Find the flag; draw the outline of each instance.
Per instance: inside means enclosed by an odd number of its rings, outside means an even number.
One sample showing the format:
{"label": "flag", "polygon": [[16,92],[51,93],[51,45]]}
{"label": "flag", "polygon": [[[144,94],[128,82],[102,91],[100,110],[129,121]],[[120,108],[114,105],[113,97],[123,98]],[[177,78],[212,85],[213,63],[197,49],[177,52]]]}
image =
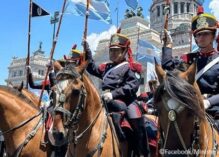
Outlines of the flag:
{"label": "flag", "polygon": [[50,15],[48,12],[43,9],[38,5],[36,3],[32,2],[32,17],[43,16]]}
{"label": "flag", "polygon": [[151,80],[157,80],[157,77],[155,69],[155,65],[149,62],[147,64],[147,69],[146,80],[147,82]]}
{"label": "flag", "polygon": [[127,5],[135,10],[137,8],[138,4],[138,0],[125,0]]}
{"label": "flag", "polygon": [[136,56],[136,60],[146,66],[147,62],[154,63],[154,59],[155,57],[158,62],[159,64],[160,62],[160,58],[159,56],[161,52],[161,50],[149,42],[148,41],[139,39],[138,44],[138,48]]}
{"label": "flag", "polygon": [[[108,24],[110,24],[112,23],[110,10],[109,8],[109,4],[107,0],[90,0],[89,9],[89,18],[92,19],[102,21]],[[69,3],[67,7],[66,13],[70,13],[75,15],[78,16],[85,16],[86,14],[86,6],[87,0],[69,0]]]}

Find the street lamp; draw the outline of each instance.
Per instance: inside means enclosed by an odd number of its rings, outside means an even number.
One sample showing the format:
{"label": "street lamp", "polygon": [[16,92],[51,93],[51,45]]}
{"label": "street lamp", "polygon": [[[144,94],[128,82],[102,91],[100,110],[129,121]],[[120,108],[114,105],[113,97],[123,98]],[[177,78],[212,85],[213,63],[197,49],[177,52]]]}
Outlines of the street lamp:
{"label": "street lamp", "polygon": [[59,20],[59,11],[55,11],[54,14],[54,15],[55,16],[51,17],[50,22],[52,24],[54,24],[53,35],[53,42],[55,37],[56,24]]}

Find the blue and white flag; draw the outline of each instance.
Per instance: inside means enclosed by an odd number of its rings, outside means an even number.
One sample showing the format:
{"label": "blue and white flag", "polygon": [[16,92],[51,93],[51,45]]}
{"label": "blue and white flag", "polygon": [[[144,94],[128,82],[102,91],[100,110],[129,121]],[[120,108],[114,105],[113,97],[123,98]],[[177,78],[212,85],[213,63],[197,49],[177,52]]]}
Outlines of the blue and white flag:
{"label": "blue and white flag", "polygon": [[157,60],[159,64],[160,62],[160,58],[159,56],[161,52],[161,50],[149,42],[145,40],[141,40],[141,38],[138,42],[138,48],[136,56],[136,60],[139,62],[140,62],[146,66],[147,62],[154,63],[154,58],[156,58],[156,60]]}
{"label": "blue and white flag", "polygon": [[133,9],[136,10],[138,5],[138,0],[125,0],[127,5]]}
{"label": "blue and white flag", "polygon": [[[102,21],[108,24],[110,24],[112,23],[110,10],[109,8],[109,4],[107,0],[90,0],[89,9],[89,18],[92,19]],[[77,16],[85,16],[86,14],[86,12],[87,0],[69,0],[69,2],[67,8],[65,12],[73,14]]]}

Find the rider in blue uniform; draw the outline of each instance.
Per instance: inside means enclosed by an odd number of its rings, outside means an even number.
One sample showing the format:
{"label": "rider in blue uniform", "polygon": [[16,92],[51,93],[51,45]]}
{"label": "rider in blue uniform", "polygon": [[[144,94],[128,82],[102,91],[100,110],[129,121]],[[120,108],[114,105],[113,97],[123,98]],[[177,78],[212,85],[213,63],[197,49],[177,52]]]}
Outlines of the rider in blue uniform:
{"label": "rider in blue uniform", "polygon": [[[101,95],[105,101],[107,106],[108,112],[113,112],[112,116],[117,132],[120,132],[121,129],[118,124],[122,115],[117,112],[125,111],[126,114],[133,129],[134,129],[135,137],[137,137],[136,141],[141,153],[145,156],[147,156],[149,152],[148,145],[147,141],[145,140],[147,135],[144,127],[144,120],[142,116],[142,113],[138,107],[134,102],[137,98],[136,93],[138,90],[140,83],[140,73],[142,68],[140,64],[134,62],[132,56],[132,51],[130,47],[130,39],[127,37],[119,33],[115,33],[117,34],[112,35],[110,40],[109,51],[109,59],[112,61],[105,63],[99,65],[99,66],[95,65],[95,61],[93,60],[91,51],[87,42],[84,42],[86,50],[86,58],[89,62],[87,69],[89,73],[101,79],[102,79],[102,90],[104,94]],[[124,135],[122,132],[119,136],[120,140],[124,139]],[[128,56],[128,59],[125,57]]]}
{"label": "rider in blue uniform", "polygon": [[[192,64],[196,59],[197,67],[197,71],[196,78],[199,74],[201,76],[196,79],[202,94],[205,95],[204,103],[207,113],[211,114],[215,119],[219,119],[219,61],[217,61],[207,70],[203,72],[202,69],[208,65],[212,63],[212,61],[219,57],[218,50],[213,47],[213,43],[215,39],[216,35],[216,31],[218,26],[218,23],[216,19],[213,15],[205,13],[204,12],[202,7],[199,6],[197,16],[193,17],[192,22],[192,30],[195,41],[199,48],[198,52],[186,54],[181,57],[181,62]],[[181,64],[176,64],[172,57],[172,46],[171,37],[166,30],[167,40],[167,45],[163,48],[162,57],[162,64],[163,68],[170,70],[176,68]],[[180,70],[185,70],[184,68]]]}

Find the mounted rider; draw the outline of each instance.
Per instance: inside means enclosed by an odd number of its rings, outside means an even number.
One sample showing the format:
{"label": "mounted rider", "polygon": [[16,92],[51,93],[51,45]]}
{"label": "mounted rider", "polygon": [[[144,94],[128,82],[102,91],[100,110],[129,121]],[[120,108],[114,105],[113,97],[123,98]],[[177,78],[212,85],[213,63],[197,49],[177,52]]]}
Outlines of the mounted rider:
{"label": "mounted rider", "polygon": [[[191,25],[192,25],[192,30],[195,41],[199,48],[197,52],[193,53],[185,54],[181,57],[180,63],[192,64],[195,60],[197,65],[197,69],[196,80],[202,94],[205,95],[204,104],[207,113],[209,113],[215,119],[219,120],[219,62],[219,44],[216,50],[213,46],[214,39],[215,41],[215,37],[217,42],[219,42],[219,37],[216,38],[217,27],[218,29],[218,23],[216,19],[212,14],[204,13],[204,9],[200,6],[198,8],[197,16],[193,17]],[[172,42],[168,42],[167,46],[163,48],[162,61],[162,65],[164,69],[172,70],[177,67],[176,62],[172,58]],[[167,37],[167,41],[171,41],[171,36],[166,31]]]}
{"label": "mounted rider", "polygon": [[102,90],[103,92],[102,97],[106,103],[106,106],[109,113],[113,113],[112,118],[120,140],[124,140],[125,136],[119,124],[121,120],[121,116],[125,113],[131,125],[134,130],[135,137],[137,138],[135,142],[143,155],[146,156],[149,154],[148,144],[146,140],[146,131],[144,127],[144,118],[142,117],[142,113],[140,109],[134,102],[137,98],[136,93],[138,90],[140,83],[140,74],[143,67],[139,64],[134,62],[132,55],[132,51],[130,47],[130,39],[126,36],[118,32],[118,33],[112,35],[110,40],[109,49],[109,58],[112,62],[103,63],[98,66],[96,65],[94,60],[92,57],[92,53],[87,42],[84,40],[84,45],[86,53],[86,57],[89,61],[87,71],[91,74],[101,79],[102,79]]}

